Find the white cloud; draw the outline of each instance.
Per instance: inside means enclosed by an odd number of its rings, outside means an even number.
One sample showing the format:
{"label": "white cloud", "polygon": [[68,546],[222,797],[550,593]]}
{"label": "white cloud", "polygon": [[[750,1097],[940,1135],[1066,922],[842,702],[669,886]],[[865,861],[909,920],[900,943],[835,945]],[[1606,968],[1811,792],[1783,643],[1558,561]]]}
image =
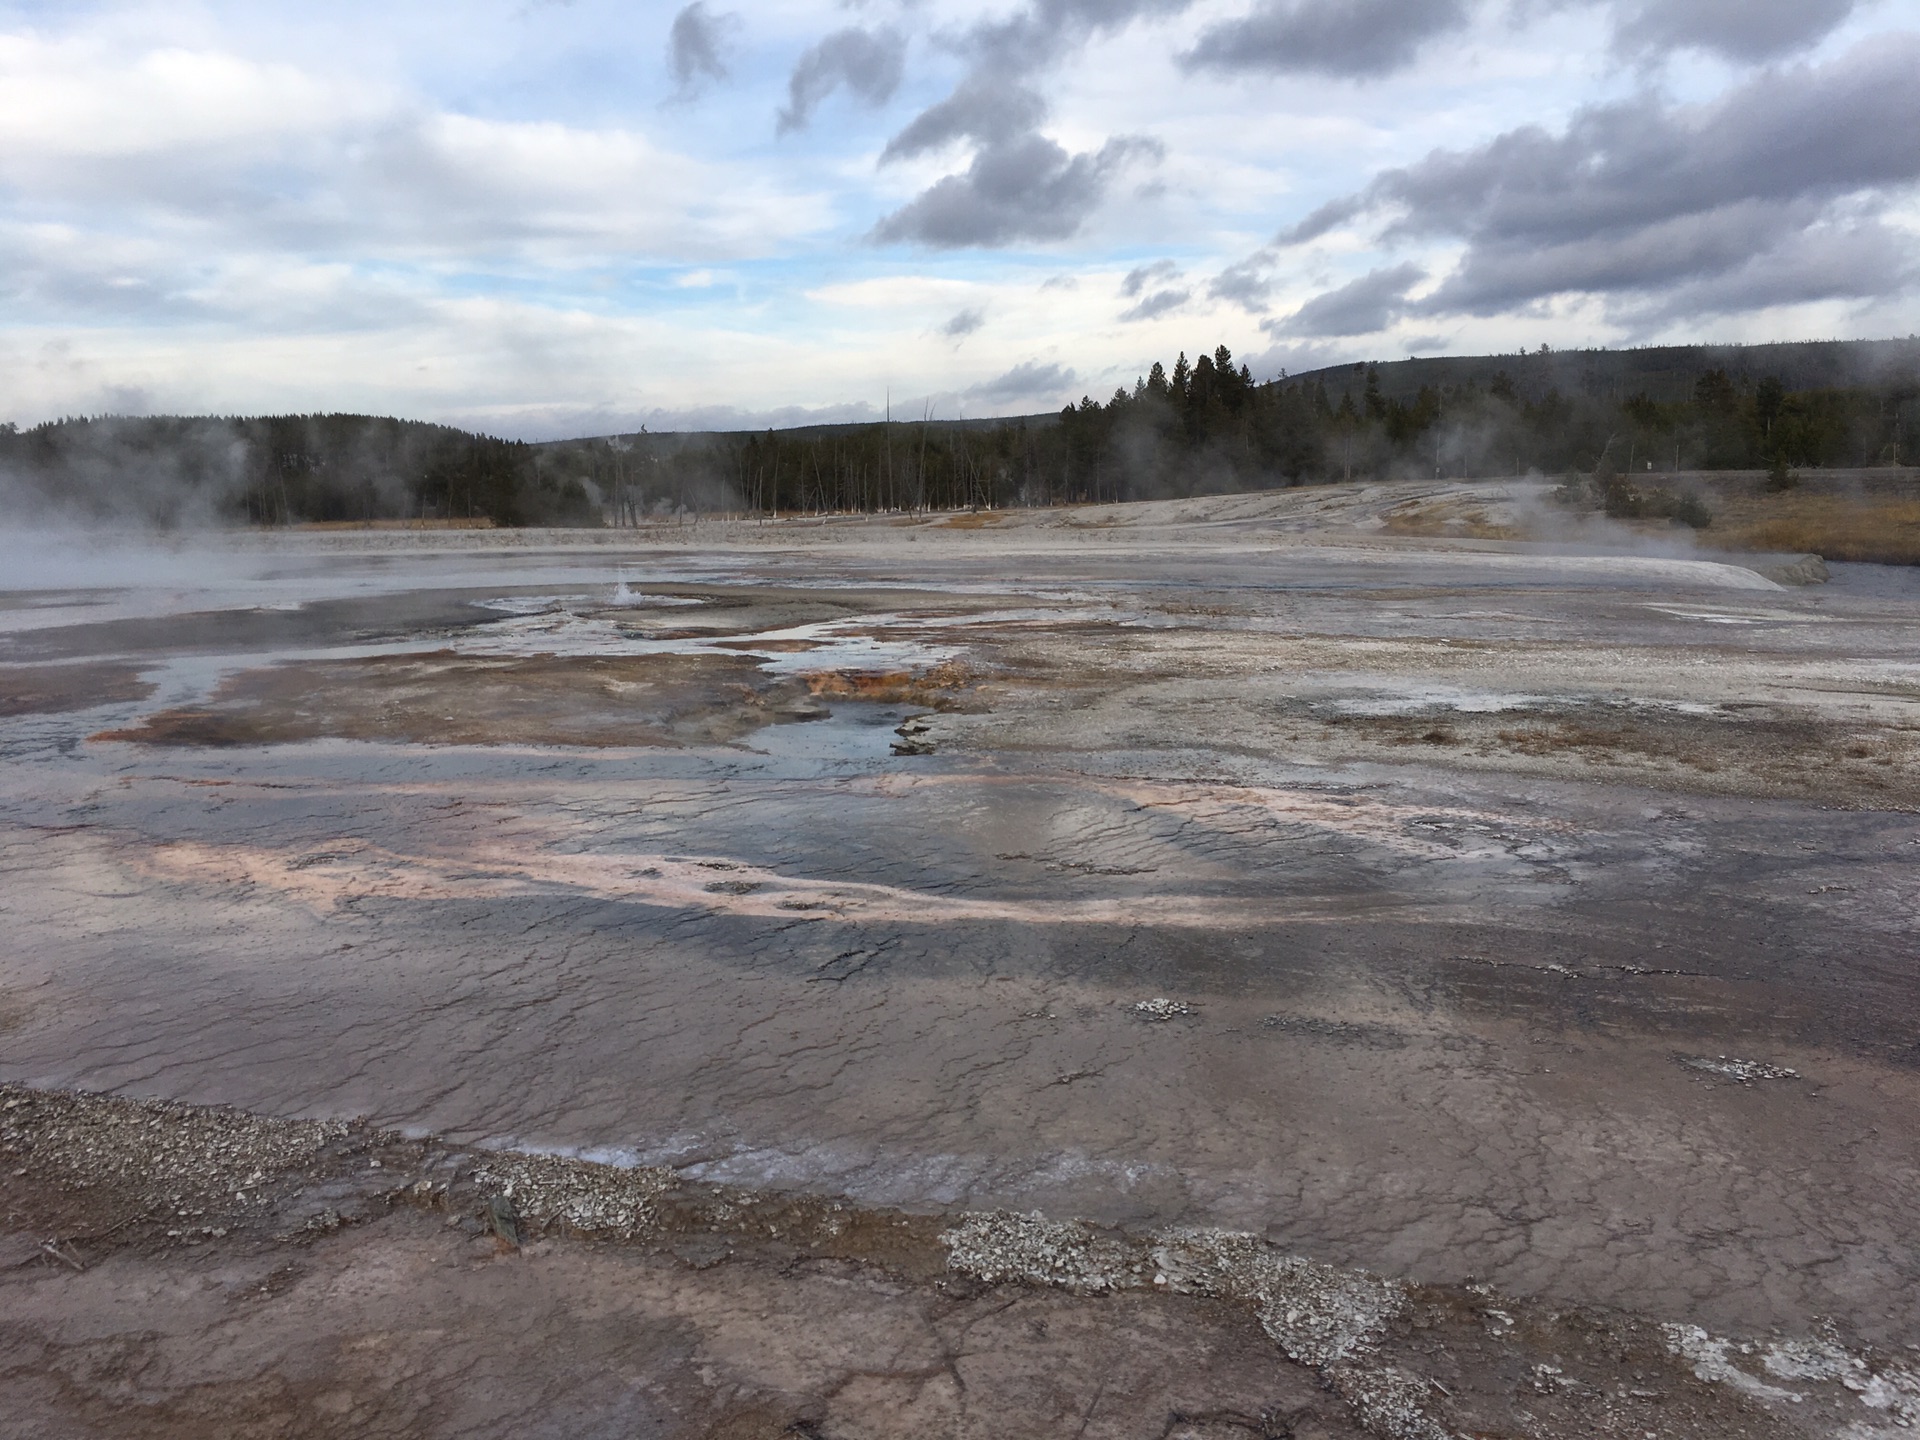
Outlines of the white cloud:
{"label": "white cloud", "polygon": [[616,255],[623,260],[681,261],[763,254],[832,223],[825,199],[796,192],[775,171],[696,159],[627,126],[584,127],[551,120],[505,120],[432,109],[381,89],[354,87],[285,63],[264,64],[229,54],[169,49],[120,54],[98,42],[0,35],[0,179],[44,207],[63,204],[100,215],[107,227],[188,230],[201,253],[254,246],[336,252],[360,261],[431,251],[436,259],[521,252],[553,264]]}
{"label": "white cloud", "polygon": [[62,39],[0,34],[0,164],[8,168],[147,157],[193,150],[213,150],[224,158],[274,151],[284,140],[375,117],[392,99],[361,87],[332,83],[285,62],[259,63],[236,55],[168,46],[128,53],[95,34]]}
{"label": "white cloud", "polygon": [[[1250,0],[1007,0],[983,29],[977,8],[941,0],[856,17],[885,40],[870,66],[821,70],[822,42],[849,24],[840,0],[780,0],[730,19],[715,0],[716,63],[676,75],[668,61],[674,5],[285,4],[270,0],[99,0],[0,32],[0,387],[16,420],[109,406],[231,410],[351,408],[465,419],[536,433],[607,417],[850,417],[884,396],[942,395],[955,408],[1053,403],[1040,379],[1103,395],[1158,360],[1224,343],[1253,355],[1295,315],[1327,334],[1316,350],[1404,346],[1444,326],[1454,350],[1650,339],[1908,331],[1918,319],[1906,267],[1920,246],[1913,194],[1883,192],[1877,223],[1836,202],[1789,235],[1722,227],[1719,268],[1611,305],[1575,296],[1508,305],[1497,292],[1456,317],[1413,313],[1474,254],[1477,233],[1410,236],[1350,225],[1293,252],[1266,243],[1303,216],[1441,148],[1470,156],[1530,123],[1555,136],[1605,108],[1711,106],[1731,95],[1791,92],[1714,38],[1724,0],[1699,0],[1679,59],[1612,43],[1655,11],[1632,0],[1429,7],[1466,21],[1437,27],[1390,81],[1302,74],[1280,88],[1217,65],[1191,74],[1178,61],[1208,29],[1250,13],[1309,19],[1327,6]],[[1857,42],[1891,55],[1920,20],[1918,0],[1861,5],[1809,54],[1827,63]],[[1782,76],[1797,74],[1794,46],[1822,29],[1769,0]],[[775,139],[779,114],[814,73],[853,88],[854,104],[804,87],[810,123]],[[913,253],[863,243],[882,217],[912,213],[901,235],[953,248]],[[989,217],[932,205],[979,190],[1005,202]],[[1129,163],[1093,164],[1115,136],[1143,136]],[[943,144],[904,143],[938,121],[952,131]],[[1016,114],[959,103],[980,96],[1018,102]]]}

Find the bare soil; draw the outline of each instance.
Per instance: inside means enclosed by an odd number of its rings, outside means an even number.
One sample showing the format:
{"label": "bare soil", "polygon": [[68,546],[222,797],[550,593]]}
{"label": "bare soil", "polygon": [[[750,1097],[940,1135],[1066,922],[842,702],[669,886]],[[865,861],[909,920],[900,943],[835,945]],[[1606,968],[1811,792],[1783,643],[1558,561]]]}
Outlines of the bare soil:
{"label": "bare soil", "polygon": [[665,654],[628,657],[475,657],[436,652],[323,662],[295,662],[242,672],[223,681],[203,705],[158,711],[131,727],[100,732],[93,739],[150,745],[249,746],[328,738],[448,745],[546,744],[588,746],[663,746],[727,744],[767,724],[815,719],[825,712],[807,702],[808,687],[799,681],[769,682],[755,662],[743,657]]}
{"label": "bare soil", "polygon": [[[1152,1437],[1543,1436],[1801,1437],[1863,1413],[1839,1374],[1799,1378],[1794,1406],[1766,1405],[1701,1369],[1659,1324],[1615,1312],[1542,1308],[1480,1286],[1393,1289],[1225,1236],[1138,1236],[989,1215],[951,1219],[686,1182],[671,1174],[466,1150],[353,1124],[317,1124],[0,1086],[0,1296],[0,1386],[8,1436],[651,1436],[767,1440],[782,1436]],[[1301,1313],[1345,1293],[1383,1296],[1381,1317],[1332,1347],[1295,1338]],[[1183,1273],[1168,1256],[1192,1245],[1296,1279],[1278,1293]],[[1826,1342],[1864,1377],[1906,1374],[1899,1357],[1845,1347]]]}
{"label": "bare soil", "polygon": [[85,709],[114,702],[147,699],[154,687],[141,679],[139,667],[125,663],[97,663],[50,666],[0,666],[0,716],[54,713]]}

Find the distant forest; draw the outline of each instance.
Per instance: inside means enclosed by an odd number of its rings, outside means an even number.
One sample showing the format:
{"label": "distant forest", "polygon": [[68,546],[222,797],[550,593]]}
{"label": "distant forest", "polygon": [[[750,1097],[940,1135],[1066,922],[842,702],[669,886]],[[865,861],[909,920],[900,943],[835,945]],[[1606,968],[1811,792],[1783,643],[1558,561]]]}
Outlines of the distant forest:
{"label": "distant forest", "polygon": [[1348,366],[1260,383],[1225,348],[1151,369],[1103,403],[1088,397],[1052,416],[969,423],[917,421],[717,435],[635,435],[543,446],[542,466],[603,496],[611,523],[628,524],[679,505],[800,513],[1027,506],[1185,496],[1379,477],[1585,476],[1648,472],[1902,465],[1920,462],[1920,342],[1841,342],[1830,344],[1570,352]]}
{"label": "distant forest", "polygon": [[804,514],[1019,506],[1184,496],[1366,478],[1621,475],[1680,471],[1892,466],[1920,464],[1920,343],[1895,341],[1519,354],[1346,366],[1260,382],[1224,348],[1152,368],[1103,403],[1088,397],[1056,414],[997,421],[914,420],[781,431],[620,436],[529,445],[411,421],[342,415],[253,418],[99,418],[0,430],[0,485],[12,513],[32,507],[81,519],[270,525],[415,519],[519,525],[632,525],[688,511]]}
{"label": "distant forest", "polygon": [[269,417],[111,417],[61,420],[23,430],[0,425],[0,492],[10,514],[175,527],[226,524],[348,523],[419,518],[466,519],[502,525],[601,525],[602,509],[588,490],[541,469],[534,447],[433,424],[354,414]]}

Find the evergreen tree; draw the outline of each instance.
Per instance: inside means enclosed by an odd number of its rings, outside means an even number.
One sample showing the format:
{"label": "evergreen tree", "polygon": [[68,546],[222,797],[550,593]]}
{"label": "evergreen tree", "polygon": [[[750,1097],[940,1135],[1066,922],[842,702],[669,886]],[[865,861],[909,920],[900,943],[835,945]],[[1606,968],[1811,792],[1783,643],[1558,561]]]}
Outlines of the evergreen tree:
{"label": "evergreen tree", "polygon": [[1724,369],[1716,368],[1699,375],[1694,388],[1694,400],[1697,407],[1711,415],[1730,416],[1738,407],[1738,392]]}
{"label": "evergreen tree", "polygon": [[1773,376],[1767,376],[1760,381],[1755,392],[1755,416],[1764,437],[1771,438],[1774,422],[1779,416],[1786,400],[1785,387],[1779,379]]}

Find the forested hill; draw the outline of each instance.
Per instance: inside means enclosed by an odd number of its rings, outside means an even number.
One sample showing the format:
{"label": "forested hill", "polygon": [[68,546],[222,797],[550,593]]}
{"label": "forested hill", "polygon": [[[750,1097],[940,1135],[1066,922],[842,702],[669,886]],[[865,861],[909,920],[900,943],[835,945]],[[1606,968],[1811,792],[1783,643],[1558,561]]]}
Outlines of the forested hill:
{"label": "forested hill", "polygon": [[33,522],[132,524],[165,528],[230,524],[346,523],[418,518],[520,524],[600,524],[597,501],[580,485],[542,471],[533,446],[426,423],[382,417],[332,414],[264,417],[109,417],[56,421],[26,429],[0,424],[0,503],[9,519]]}
{"label": "forested hill", "polygon": [[753,511],[804,512],[1025,505],[1167,497],[1371,477],[1471,477],[1812,467],[1911,466],[1920,460],[1920,342],[1893,341],[1526,354],[1347,366],[1260,382],[1223,347],[1159,364],[1105,400],[1087,397],[1056,415],[961,425],[919,422],[709,435],[633,435],[547,445],[542,464],[607,496],[617,524],[723,492]]}
{"label": "forested hill", "polygon": [[1552,476],[1799,467],[1910,467],[1920,462],[1920,341],[1886,342],[1562,352],[1365,364],[1259,381],[1224,346],[1154,365],[1131,386],[1043,417],[967,422],[915,421],[717,434],[638,434],[529,445],[420,422],[353,416],[83,418],[0,432],[0,504],[7,516],[154,525],[348,523],[403,519],[512,525],[629,525],[687,510],[804,513],[994,507],[1169,497],[1373,477]]}
{"label": "forested hill", "polygon": [[[1503,375],[1518,393],[1537,400],[1555,389],[1563,395],[1625,399],[1637,394],[1664,405],[1689,400],[1700,375],[1714,370],[1725,374],[1735,385],[1752,387],[1770,376],[1792,392],[1878,386],[1920,372],[1920,337],[1892,340],[1793,342],[1746,345],[1701,345],[1612,350],[1537,350],[1504,355],[1415,358],[1372,365],[1383,398],[1410,403],[1422,389],[1487,389]],[[1335,397],[1349,388],[1359,399],[1369,366],[1364,363],[1328,367],[1287,377],[1290,382],[1324,385]]]}

